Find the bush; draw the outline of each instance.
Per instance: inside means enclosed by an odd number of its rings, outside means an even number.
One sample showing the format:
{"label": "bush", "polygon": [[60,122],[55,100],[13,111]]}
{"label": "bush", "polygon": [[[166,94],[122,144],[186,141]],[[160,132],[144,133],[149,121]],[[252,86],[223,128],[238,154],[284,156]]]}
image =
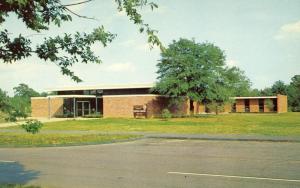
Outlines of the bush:
{"label": "bush", "polygon": [[5,119],[5,121],[12,122],[16,122],[17,120],[17,114],[13,112],[11,114],[11,111]]}
{"label": "bush", "polygon": [[8,114],[8,116],[4,119],[7,121],[12,122],[16,122],[17,120],[17,118],[22,118],[26,119],[28,116],[25,112],[18,110],[11,110],[13,111],[9,111]]}
{"label": "bush", "polygon": [[168,109],[163,109],[161,114],[161,118],[166,120],[172,117],[172,115]]}
{"label": "bush", "polygon": [[104,116],[98,112],[99,113],[93,113],[88,115],[84,115],[83,118],[101,118]]}
{"label": "bush", "polygon": [[26,121],[26,123],[21,125],[22,128],[26,130],[26,132],[34,134],[38,133],[40,129],[41,129],[43,125],[40,121],[36,120],[30,120]]}
{"label": "bush", "polygon": [[274,111],[274,106],[275,106],[272,100],[268,99],[266,101],[265,99],[265,103],[267,107],[271,112]]}

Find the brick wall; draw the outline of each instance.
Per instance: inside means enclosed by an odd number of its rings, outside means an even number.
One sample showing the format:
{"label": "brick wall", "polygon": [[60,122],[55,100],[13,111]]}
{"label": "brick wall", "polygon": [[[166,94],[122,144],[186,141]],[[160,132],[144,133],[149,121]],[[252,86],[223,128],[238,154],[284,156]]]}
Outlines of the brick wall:
{"label": "brick wall", "polygon": [[287,106],[288,108],[287,100],[287,96],[285,95],[279,95],[278,93],[277,98],[277,111],[278,113],[282,113],[287,112]]}
{"label": "brick wall", "polygon": [[236,99],[236,112],[245,112],[245,104],[244,99]]}
{"label": "brick wall", "polygon": [[[49,117],[49,110],[48,112],[49,107],[48,98],[46,97],[36,97],[31,98],[31,109],[32,111],[31,116],[34,117]],[[62,115],[63,113],[63,99],[61,98],[51,98],[50,101],[50,115],[51,117],[55,117],[57,115]]]}
{"label": "brick wall", "polygon": [[259,100],[257,99],[250,99],[249,102],[250,108],[250,112],[259,112]]}
{"label": "brick wall", "polygon": [[194,114],[198,114],[205,113],[205,108],[204,104],[203,104],[199,102],[193,102],[194,108]]}
{"label": "brick wall", "polygon": [[[160,116],[162,109],[167,108],[169,100],[165,97],[152,95],[140,95],[142,96],[135,95],[131,95],[133,96],[127,95],[129,96],[104,96],[103,99],[103,116],[106,117],[133,117],[133,106],[136,105],[147,105],[147,117],[155,117]],[[185,101],[185,103],[182,107],[182,113],[186,113],[188,108],[187,109],[187,104]],[[175,108],[174,108],[170,110],[174,113],[176,113],[176,112]]]}
{"label": "brick wall", "polygon": [[224,113],[228,113],[231,112],[232,106],[232,104],[228,103],[227,102],[224,106]]}

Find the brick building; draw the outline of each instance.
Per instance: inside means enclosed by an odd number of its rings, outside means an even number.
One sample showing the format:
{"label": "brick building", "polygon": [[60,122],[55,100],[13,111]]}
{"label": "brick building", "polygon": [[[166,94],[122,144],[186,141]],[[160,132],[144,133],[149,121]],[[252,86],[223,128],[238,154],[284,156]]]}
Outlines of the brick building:
{"label": "brick building", "polygon": [[[146,113],[147,117],[155,117],[161,114],[162,109],[167,108],[169,101],[167,97],[151,93],[151,88],[155,85],[151,84],[141,84],[137,85],[102,86],[86,87],[74,87],[49,90],[56,93],[56,95],[50,95],[46,97],[31,97],[32,117],[78,117],[98,113],[103,115],[103,117],[134,117],[133,108],[136,105],[142,105],[146,107]],[[223,112],[279,112],[277,113],[287,112],[287,97],[283,95],[276,95],[278,96],[254,97],[233,97],[234,103],[226,105]],[[203,104],[194,102],[186,98],[179,107],[169,109],[174,113],[186,115],[191,114],[209,113],[207,106]]]}

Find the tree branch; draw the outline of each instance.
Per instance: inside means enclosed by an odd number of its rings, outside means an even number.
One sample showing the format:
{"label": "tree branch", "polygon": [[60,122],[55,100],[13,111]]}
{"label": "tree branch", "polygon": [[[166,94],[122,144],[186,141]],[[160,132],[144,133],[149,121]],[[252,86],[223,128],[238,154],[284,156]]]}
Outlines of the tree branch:
{"label": "tree branch", "polygon": [[67,11],[80,18],[88,19],[93,20],[100,21],[98,19],[85,16],[78,14],[66,7],[63,7],[63,9],[65,9]]}
{"label": "tree branch", "polygon": [[87,0],[85,1],[74,3],[62,5],[63,7],[72,6],[83,4],[88,3],[94,0]]}

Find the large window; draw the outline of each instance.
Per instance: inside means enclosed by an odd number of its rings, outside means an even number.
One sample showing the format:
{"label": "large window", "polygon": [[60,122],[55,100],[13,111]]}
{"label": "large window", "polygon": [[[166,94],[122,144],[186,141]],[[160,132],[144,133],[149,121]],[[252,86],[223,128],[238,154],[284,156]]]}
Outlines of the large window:
{"label": "large window", "polygon": [[232,106],[231,112],[236,112],[236,103],[233,103]]}
{"label": "large window", "polygon": [[194,114],[194,107],[193,100],[190,100],[190,114]]}
{"label": "large window", "polygon": [[273,109],[274,112],[277,112],[277,98],[275,98],[271,101],[273,101],[274,108]]}
{"label": "large window", "polygon": [[264,112],[264,99],[259,99],[259,112]]}
{"label": "large window", "polygon": [[64,99],[63,110],[63,117],[74,117],[74,105],[73,105],[74,103],[72,98],[68,98],[70,99]]}
{"label": "large window", "polygon": [[250,112],[250,103],[249,99],[245,99],[244,103],[245,101],[245,112]]}

